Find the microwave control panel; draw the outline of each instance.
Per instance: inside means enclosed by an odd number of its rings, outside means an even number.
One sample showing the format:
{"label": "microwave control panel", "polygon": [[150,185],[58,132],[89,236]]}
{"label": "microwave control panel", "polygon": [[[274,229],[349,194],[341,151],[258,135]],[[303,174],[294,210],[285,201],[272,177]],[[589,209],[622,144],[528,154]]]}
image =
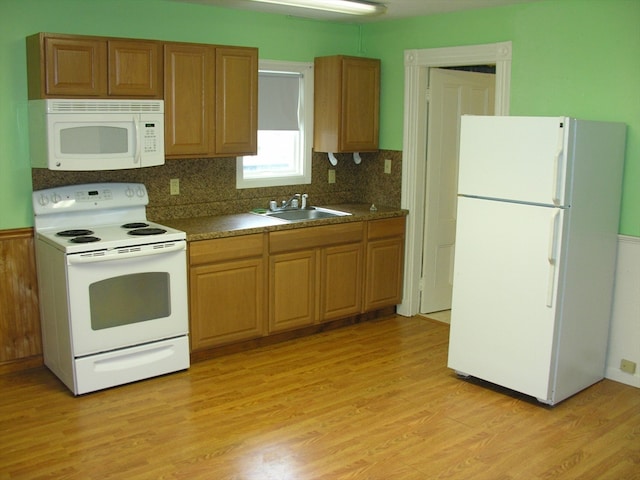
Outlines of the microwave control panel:
{"label": "microwave control panel", "polygon": [[154,153],[158,151],[160,141],[158,133],[158,124],[155,122],[144,122],[143,138],[144,152],[147,153]]}

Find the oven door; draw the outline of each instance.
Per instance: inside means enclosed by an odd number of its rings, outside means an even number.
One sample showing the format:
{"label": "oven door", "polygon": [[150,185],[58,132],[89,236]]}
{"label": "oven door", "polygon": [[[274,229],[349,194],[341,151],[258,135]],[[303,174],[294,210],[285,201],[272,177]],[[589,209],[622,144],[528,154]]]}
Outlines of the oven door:
{"label": "oven door", "polygon": [[164,244],[149,245],[118,251],[72,254],[67,255],[67,265],[70,324],[74,358],[178,336],[188,334],[187,282],[186,277],[186,241],[177,241]]}

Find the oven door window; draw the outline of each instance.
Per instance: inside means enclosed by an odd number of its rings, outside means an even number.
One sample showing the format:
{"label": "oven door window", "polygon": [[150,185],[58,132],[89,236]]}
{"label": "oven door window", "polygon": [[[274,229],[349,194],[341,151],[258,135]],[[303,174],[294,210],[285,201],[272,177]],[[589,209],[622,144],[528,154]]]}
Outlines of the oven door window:
{"label": "oven door window", "polygon": [[145,272],[114,277],[96,282],[89,286],[89,295],[91,327],[94,331],[138,323],[170,316],[171,312],[170,289],[170,275],[165,272]]}

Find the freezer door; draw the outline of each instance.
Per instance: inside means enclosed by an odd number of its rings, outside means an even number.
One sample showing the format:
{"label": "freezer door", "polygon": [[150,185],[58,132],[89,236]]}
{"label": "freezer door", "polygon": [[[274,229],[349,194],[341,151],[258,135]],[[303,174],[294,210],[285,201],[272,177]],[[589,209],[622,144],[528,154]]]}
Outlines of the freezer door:
{"label": "freezer door", "polygon": [[550,382],[552,374],[552,351],[556,313],[558,268],[561,253],[558,247],[565,212],[561,209],[476,199],[460,198],[459,202],[448,366],[460,373],[476,377],[546,401],[550,398]]}
{"label": "freezer door", "polygon": [[568,156],[565,132],[569,130],[569,119],[564,117],[510,117],[462,116],[461,123],[459,172],[458,194],[502,199],[530,203],[554,205],[566,205],[567,192],[565,188]]}

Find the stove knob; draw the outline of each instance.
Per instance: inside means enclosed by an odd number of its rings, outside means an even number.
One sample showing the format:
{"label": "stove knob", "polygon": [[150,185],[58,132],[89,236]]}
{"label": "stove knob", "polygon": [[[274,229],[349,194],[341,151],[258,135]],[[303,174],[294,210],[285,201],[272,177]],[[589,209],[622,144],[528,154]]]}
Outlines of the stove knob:
{"label": "stove knob", "polygon": [[38,203],[42,206],[46,206],[49,202],[49,200],[47,196],[43,194],[41,194],[38,199]]}
{"label": "stove knob", "polygon": [[136,192],[138,197],[143,197],[145,196],[145,192],[144,187],[140,186],[139,185]]}
{"label": "stove knob", "polygon": [[134,191],[131,187],[127,187],[125,191],[126,196],[130,198],[134,196]]}
{"label": "stove knob", "polygon": [[56,193],[53,193],[52,196],[52,200],[54,204],[55,204],[61,201],[62,199],[60,195]]}

